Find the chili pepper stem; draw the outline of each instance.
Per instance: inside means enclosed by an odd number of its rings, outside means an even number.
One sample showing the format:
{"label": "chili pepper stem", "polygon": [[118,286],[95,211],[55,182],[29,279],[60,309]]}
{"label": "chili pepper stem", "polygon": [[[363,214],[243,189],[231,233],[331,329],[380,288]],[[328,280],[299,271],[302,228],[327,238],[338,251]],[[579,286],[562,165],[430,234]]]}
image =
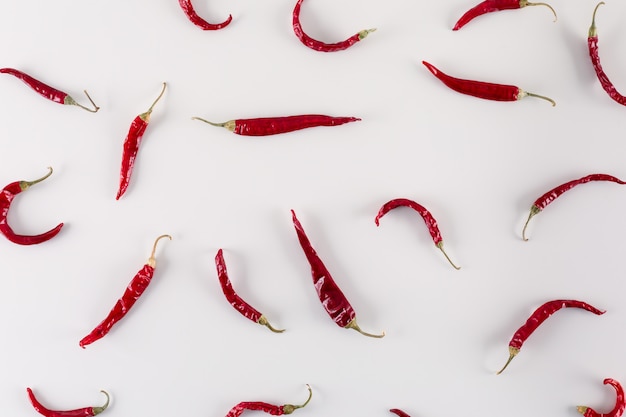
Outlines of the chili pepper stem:
{"label": "chili pepper stem", "polygon": [[592,22],[590,28],[589,27],[588,37],[596,37],[597,35],[597,30],[595,22],[596,13],[600,5],[606,4],[602,1],[596,5],[596,6],[593,13]]}
{"label": "chili pepper stem", "polygon": [[372,29],[363,30],[358,33],[359,39],[359,40],[363,40],[365,38],[371,33],[376,31],[376,28],[372,28]]}
{"label": "chili pepper stem", "polygon": [[545,3],[533,3],[529,2],[526,0],[520,0],[520,8],[522,8],[528,6],[545,6],[549,8],[552,12],[554,16],[554,22],[558,21],[557,20],[557,15],[554,9],[549,4]]}
{"label": "chili pepper stem", "polygon": [[352,319],[345,327],[347,329],[353,329],[362,334],[369,337],[377,338],[381,338],[385,336],[385,332],[383,330],[382,334],[378,335],[373,334],[362,331],[362,330],[358,325],[356,321],[356,319]]}
{"label": "chili pepper stem", "polygon": [[294,412],[297,409],[305,407],[310,401],[312,397],[312,390],[309,384],[306,384],[307,390],[308,388],[309,395],[307,399],[303,404],[299,405],[295,405],[289,404],[283,405],[282,410],[283,408],[283,414],[290,414]]}
{"label": "chili pepper stem", "polygon": [[230,120],[226,122],[220,123],[215,123],[199,117],[192,117],[192,120],[199,120],[213,126],[226,128],[228,130],[232,132],[235,130],[235,120]]}
{"label": "chili pepper stem", "polygon": [[552,99],[548,97],[525,91],[520,89],[518,95],[517,99],[520,100],[525,97],[533,97],[542,99],[547,101],[551,103],[553,107],[556,106],[556,102]]}
{"label": "chili pepper stem", "polygon": [[285,331],[285,329],[277,329],[272,326],[264,315],[261,315],[261,316],[257,322],[259,324],[265,326],[275,333],[281,333]]}
{"label": "chili pepper stem", "polygon": [[589,407],[587,406],[578,406],[576,407],[578,412],[584,415],[587,411]]}
{"label": "chili pepper stem", "polygon": [[138,116],[144,121],[148,123],[149,119],[154,107],[164,94],[167,84],[163,81],[163,86],[161,91],[159,95],[146,112],[143,113]]}
{"label": "chili pepper stem", "polygon": [[511,347],[509,347],[509,357],[507,361],[503,367],[502,368],[502,369],[497,372],[497,375],[501,374],[507,367],[513,359],[519,352],[519,348]]}
{"label": "chili pepper stem", "polygon": [[53,169],[50,167],[48,167],[49,172],[47,174],[40,178],[32,181],[20,181],[20,187],[22,191],[26,190],[31,186],[40,182],[41,182],[46,179],[53,173]]}
{"label": "chili pepper stem", "polygon": [[94,416],[101,413],[102,412],[108,407],[110,401],[110,397],[108,393],[106,391],[102,390],[101,391],[106,397],[106,401],[104,405],[97,407],[93,407],[93,414]]}
{"label": "chili pepper stem", "polygon": [[85,89],[84,92],[87,97],[95,109],[91,109],[86,107],[75,101],[72,97],[68,95],[64,100],[64,104],[67,105],[74,105],[79,107],[85,110],[90,112],[95,113],[100,109],[100,107],[96,105],[89,95]]}
{"label": "chili pepper stem", "polygon": [[456,270],[460,270],[461,268],[457,266],[453,263],[448,255],[443,248],[443,241],[440,241],[436,246],[439,248],[444,255],[445,257],[448,261]]}
{"label": "chili pepper stem", "polygon": [[531,208],[529,215],[525,224],[523,228],[522,235],[522,237],[524,241],[528,241],[528,239],[526,236],[526,230],[530,220],[533,217],[541,211],[539,207],[533,205]]}
{"label": "chili pepper stem", "polygon": [[150,257],[147,264],[154,268],[156,264],[156,262],[155,253],[158,242],[163,238],[167,238],[171,240],[172,240],[172,236],[166,234],[160,236],[155,240]]}

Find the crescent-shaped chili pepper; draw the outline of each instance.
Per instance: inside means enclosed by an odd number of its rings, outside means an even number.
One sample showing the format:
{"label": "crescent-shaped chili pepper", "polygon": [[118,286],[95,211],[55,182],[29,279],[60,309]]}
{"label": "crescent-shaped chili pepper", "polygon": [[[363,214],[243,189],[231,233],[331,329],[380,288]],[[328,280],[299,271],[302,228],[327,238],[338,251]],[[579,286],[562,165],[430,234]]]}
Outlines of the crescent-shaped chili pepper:
{"label": "crescent-shaped chili pepper", "polygon": [[44,233],[37,235],[21,235],[15,233],[8,223],[8,213],[12,202],[16,195],[26,190],[30,187],[46,179],[52,174],[53,170],[49,167],[49,171],[45,176],[33,181],[18,181],[10,183],[4,187],[0,195],[0,232],[8,239],[16,244],[25,245],[39,244],[52,238],[59,233],[64,224],[60,223],[54,228]]}
{"label": "crescent-shaped chili pepper", "polygon": [[395,414],[399,417],[409,417],[411,416],[402,410],[398,409],[390,409],[389,411]]}
{"label": "crescent-shaped chili pepper", "polygon": [[526,0],[485,0],[467,11],[457,22],[453,28],[455,31],[461,28],[476,17],[489,13],[505,10],[518,9],[530,6],[536,6],[540,5],[548,7],[553,13],[556,22],[557,16],[555,11],[548,3],[532,3]]}
{"label": "crescent-shaped chili pepper", "polygon": [[230,24],[232,20],[232,14],[223,22],[217,24],[213,24],[208,22],[199,16],[196,12],[190,0],[178,0],[181,7],[190,21],[195,25],[199,27],[204,30],[218,30],[223,28]]}
{"label": "crescent-shaped chili pepper", "polygon": [[312,397],[312,391],[309,385],[307,384],[307,388],[309,392],[309,397],[303,404],[299,405],[286,404],[284,405],[276,405],[263,402],[242,402],[233,407],[227,414],[226,417],[239,417],[245,410],[260,411],[277,416],[291,414],[297,409],[305,407],[308,404]]}
{"label": "crescent-shaped chili pepper", "polygon": [[615,389],[616,393],[616,398],[614,408],[610,412],[606,413],[599,413],[592,408],[587,406],[577,406],[577,411],[582,414],[586,417],[620,417],[623,413],[626,406],[626,402],[624,390],[620,383],[612,378],[607,378],[602,382],[606,385],[611,385]]}
{"label": "crescent-shaped chili pepper", "polygon": [[300,41],[306,46],[314,50],[324,52],[334,52],[346,49],[367,37],[369,33],[374,32],[376,29],[363,30],[344,40],[336,43],[325,43],[312,38],[303,31],[300,21],[300,11],[303,0],[298,0],[293,11],[293,16],[292,25],[294,32]]}
{"label": "crescent-shaped chili pepper", "polygon": [[101,413],[108,407],[110,398],[108,393],[102,389],[101,391],[106,397],[106,401],[103,406],[89,407],[71,410],[51,410],[42,405],[36,398],[30,387],[27,391],[31,402],[36,411],[46,417],[91,417]]}
{"label": "crescent-shaped chili pepper", "polygon": [[155,269],[156,263],[155,253],[158,242],[163,238],[173,239],[168,235],[161,235],[155,240],[152,251],[147,263],[137,273],[126,288],[122,297],[118,300],[105,319],[99,324],[86,336],[80,340],[79,344],[82,348],[102,338],[110,331],[112,327],[124,317],[147,288],[153,277]]}
{"label": "crescent-shaped chili pepper", "polygon": [[519,352],[523,344],[532,333],[549,317],[554,313],[564,308],[580,308],[598,315],[603,315],[605,311],[600,310],[587,303],[576,300],[554,300],[545,303],[533,312],[524,325],[521,326],[514,334],[509,344],[509,358],[501,370],[496,373],[499,374],[505,370],[512,360]]}

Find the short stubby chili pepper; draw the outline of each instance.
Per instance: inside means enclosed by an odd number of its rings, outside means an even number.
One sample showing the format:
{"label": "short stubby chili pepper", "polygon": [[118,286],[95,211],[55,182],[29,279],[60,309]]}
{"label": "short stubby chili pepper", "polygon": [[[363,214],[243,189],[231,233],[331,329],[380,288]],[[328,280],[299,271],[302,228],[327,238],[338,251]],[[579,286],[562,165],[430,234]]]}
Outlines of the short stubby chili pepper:
{"label": "short stubby chili pepper", "polygon": [[292,25],[294,32],[300,41],[306,46],[314,50],[324,52],[334,52],[346,49],[367,37],[371,33],[377,29],[371,29],[363,30],[342,41],[335,43],[325,43],[315,39],[306,34],[302,28],[300,21],[300,11],[303,0],[298,0],[293,11],[292,20]]}
{"label": "short stubby chili pepper", "polygon": [[170,235],[161,235],[155,240],[152,251],[147,263],[137,273],[126,288],[122,297],[118,300],[105,319],[99,324],[86,336],[80,340],[79,344],[82,348],[102,338],[110,331],[112,327],[124,317],[147,288],[151,281],[155,272],[156,262],[155,253],[158,242],[164,238],[172,239]]}
{"label": "short stubby chili pepper", "polygon": [[100,414],[108,407],[110,398],[108,393],[102,389],[101,391],[106,397],[106,401],[104,405],[100,406],[83,408],[71,410],[51,410],[42,405],[36,398],[30,387],[27,391],[31,402],[36,411],[46,417],[91,417]]}
{"label": "short stubby chili pepper", "polygon": [[434,66],[426,61],[421,62],[429,69],[431,73],[451,89],[460,93],[484,99],[496,101],[518,101],[525,97],[535,97],[548,101],[554,106],[556,105],[555,101],[547,97],[525,91],[516,86],[490,83],[486,82],[462,79],[456,78],[448,75],[442,72]]}
{"label": "short stubby chili pepper", "polygon": [[399,417],[409,417],[411,416],[402,410],[398,409],[390,409],[389,411],[395,414]]}
{"label": "short stubby chili pepper", "polygon": [[533,204],[530,210],[530,212],[522,231],[522,239],[527,242],[526,234],[526,230],[531,218],[542,211],[546,207],[565,192],[573,188],[578,185],[594,181],[605,181],[612,182],[623,185],[626,184],[625,182],[613,176],[605,174],[591,174],[584,177],[564,183],[548,191],[538,198]]}
{"label": "short stubby chili pepper", "polygon": [[554,300],[545,303],[534,311],[527,320],[525,324],[520,327],[514,334],[509,344],[509,358],[501,370],[496,373],[499,374],[505,370],[512,360],[519,352],[523,344],[534,331],[549,317],[556,312],[564,308],[580,308],[598,315],[603,315],[605,311],[600,310],[587,303],[576,300]]}
{"label": "short stubby chili pepper", "polygon": [[557,18],[556,13],[552,7],[546,3],[532,3],[526,0],[485,0],[467,11],[457,22],[453,28],[455,31],[461,28],[476,17],[489,13],[505,10],[520,9],[529,6],[537,6],[539,5],[548,7],[553,12],[555,22]]}
{"label": "short stubby chili pepper", "polygon": [[147,111],[137,116],[132,122],[123,146],[123,152],[120,173],[120,181],[116,199],[117,200],[125,193],[128,187],[132,173],[136,157],[145,131],[149,123],[151,114],[156,103],[160,100],[164,93],[166,88],[166,83],[164,83],[160,94]]}
{"label": "short stubby chili pepper", "polygon": [[380,209],[375,219],[376,226],[379,226],[379,221],[385,214],[394,209],[400,207],[407,207],[412,209],[419,213],[426,225],[434,243],[435,243],[436,247],[440,249],[450,264],[457,270],[461,268],[453,263],[443,248],[443,242],[439,228],[436,220],[428,210],[417,202],[408,199],[401,198],[397,199],[394,199],[384,204]]}
{"label": "short stubby chili pepper", "polygon": [[216,24],[209,23],[197,14],[192,4],[191,0],[178,0],[181,7],[190,21],[195,25],[199,27],[204,30],[218,30],[223,28],[230,24],[232,20],[232,14],[223,22]]}
{"label": "short stubby chili pepper", "polygon": [[606,385],[611,385],[615,389],[616,393],[616,399],[614,407],[610,412],[606,413],[599,413],[592,408],[587,406],[577,406],[577,411],[582,414],[586,417],[620,417],[623,413],[626,406],[626,402],[624,390],[620,383],[612,378],[607,378],[602,382]]}
{"label": "short stubby chili pepper", "polygon": [[303,404],[299,405],[286,404],[284,405],[275,405],[264,402],[242,402],[233,407],[227,414],[226,417],[239,417],[245,410],[260,411],[277,416],[291,414],[297,409],[305,407],[310,401],[312,397],[312,391],[309,385],[306,384],[309,393],[309,397]]}
{"label": "short stubby chili pepper", "polygon": [[23,235],[15,233],[8,223],[8,213],[12,202],[16,195],[26,190],[32,186],[46,179],[52,174],[53,170],[49,167],[49,171],[45,176],[33,181],[16,181],[9,184],[4,187],[0,195],[0,232],[8,239],[12,242],[22,245],[31,245],[41,243],[51,239],[59,233],[64,224],[60,223],[54,228],[48,231],[38,235]]}
{"label": "short stubby chili pepper", "polygon": [[269,322],[266,317],[241,298],[235,291],[229,278],[228,275],[222,249],[219,249],[216,255],[215,260],[218,277],[223,293],[230,304],[240,313],[245,317],[257,323],[267,327],[273,332],[278,333],[284,332],[284,328],[279,330],[273,327]]}
{"label": "short stubby chili pepper", "polygon": [[21,71],[11,68],[1,68],[0,73],[10,74],[21,80],[42,96],[54,102],[66,105],[74,105],[93,113],[97,112],[99,108],[93,101],[85,89],[84,92],[94,108],[92,109],[86,107],[75,101],[71,96],[64,92],[54,88],[44,83]]}
{"label": "short stubby chili pepper", "polygon": [[355,117],[334,117],[325,115],[311,114],[306,115],[301,115],[266,118],[240,119],[231,120],[223,123],[214,123],[198,117],[193,117],[192,120],[199,120],[214,126],[223,127],[236,134],[246,136],[265,136],[290,132],[303,129],[321,126],[336,126],[362,120]]}
{"label": "short stubby chili pepper", "polygon": [[292,219],[300,244],[311,267],[311,272],[315,289],[322,304],[328,314],[338,326],[348,329],[353,329],[366,336],[378,338],[384,337],[385,333],[378,335],[367,333],[361,330],[356,321],[356,313],[351,305],[312,246],[301,224],[297,218],[295,213],[292,209]]}

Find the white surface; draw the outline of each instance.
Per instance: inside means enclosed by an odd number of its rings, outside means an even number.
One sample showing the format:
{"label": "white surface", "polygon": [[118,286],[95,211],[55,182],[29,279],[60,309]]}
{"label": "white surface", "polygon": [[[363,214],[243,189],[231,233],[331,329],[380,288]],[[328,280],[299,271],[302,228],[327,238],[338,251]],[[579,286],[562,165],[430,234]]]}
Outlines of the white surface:
{"label": "white surface", "polygon": [[[9,218],[16,232],[37,234],[63,221],[67,225],[55,239],[35,247],[21,247],[1,239],[0,331],[3,336],[0,387],[4,415],[35,416],[24,390],[29,385],[50,408],[73,408],[102,403],[100,388],[114,396],[108,415],[194,415],[221,417],[240,400],[298,404],[306,398],[305,382],[313,385],[314,399],[298,416],[389,416],[388,408],[399,407],[415,417],[462,414],[576,416],[576,404],[611,409],[615,394],[601,383],[608,376],[626,383],[626,345],[623,265],[626,189],[614,184],[594,183],[574,189],[532,220],[526,244],[520,232],[534,198],[562,182],[598,171],[625,178],[624,107],[610,100],[597,81],[587,55],[586,36],[595,2],[550,1],[560,17],[555,24],[548,9],[535,7],[483,16],[456,33],[449,29],[473,1],[307,0],[302,9],[302,26],[312,36],[332,43],[371,26],[379,30],[349,50],[329,55],[306,49],[291,32],[292,0],[259,1],[229,0],[195,1],[198,13],[216,23],[233,14],[233,22],[224,30],[205,33],[188,22],[176,1],[61,1],[4,2],[0,10],[1,64],[25,71],[85,102],[84,88],[102,108],[96,115],[46,101],[9,76],[0,76],[0,183],[35,179],[54,166],[54,175],[16,199]],[[338,327],[325,314],[313,289],[308,266],[291,224],[290,209],[294,209],[318,252],[353,305],[363,330],[388,334],[378,341]],[[362,117],[362,122],[263,138],[245,138],[189,119],[195,115],[217,121],[304,113]],[[165,232],[174,238],[159,244],[157,272],[151,285],[129,315],[105,337],[82,351],[77,342],[102,320],[148,257],[154,238]],[[597,18],[602,64],[617,87],[626,92],[626,2],[608,1]],[[557,107],[531,97],[516,103],[489,102],[451,92],[424,68],[422,59],[457,77],[510,84],[556,99]],[[608,311],[602,318],[580,311],[560,311],[534,334],[504,374],[494,375],[506,360],[509,337],[541,303],[554,298],[579,298]],[[151,117],[127,195],[115,202],[123,140],[134,117],[148,108],[165,80],[169,88]],[[223,247],[230,276],[240,295],[288,332],[278,335],[241,317],[225,301],[217,281],[213,256]],[[449,256],[463,268],[455,272],[433,245],[420,218],[407,210],[391,212],[376,229],[373,220],[380,205],[395,197],[413,198],[428,207],[438,220]]]}

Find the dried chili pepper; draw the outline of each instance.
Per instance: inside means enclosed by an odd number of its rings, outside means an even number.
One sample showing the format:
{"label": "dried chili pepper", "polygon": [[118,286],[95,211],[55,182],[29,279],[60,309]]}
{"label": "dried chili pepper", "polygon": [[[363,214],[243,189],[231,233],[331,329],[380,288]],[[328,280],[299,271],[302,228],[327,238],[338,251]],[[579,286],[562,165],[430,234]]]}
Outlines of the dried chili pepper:
{"label": "dried chili pepper", "polygon": [[257,323],[267,327],[273,332],[278,333],[284,332],[284,329],[279,330],[274,328],[269,322],[266,317],[241,298],[235,291],[228,276],[227,270],[222,249],[219,249],[215,258],[215,260],[219,281],[223,292],[230,304],[240,313],[245,317]]}
{"label": "dried chili pepper", "polygon": [[97,112],[99,108],[93,101],[85,89],[84,92],[95,109],[91,109],[84,106],[75,101],[71,96],[64,92],[56,89],[44,83],[21,71],[11,68],[1,68],[0,73],[4,73],[12,75],[21,80],[42,96],[54,102],[66,105],[74,105],[93,113]]}
{"label": "dried chili pepper", "polygon": [[300,21],[300,11],[303,0],[298,0],[293,11],[293,16],[292,24],[294,32],[300,41],[306,46],[314,50],[324,52],[334,52],[347,49],[356,43],[362,40],[369,35],[369,33],[374,32],[376,29],[363,30],[340,42],[328,44],[312,38],[303,31]]}
{"label": "dried chili pepper", "polygon": [[60,410],[51,410],[45,407],[38,401],[30,388],[26,388],[31,402],[35,410],[46,417],[91,417],[101,413],[108,407],[110,398],[108,393],[102,389],[101,391],[106,397],[106,403],[102,406],[81,408],[79,409],[58,411]]}
{"label": "dried chili pepper", "polygon": [[197,26],[205,30],[218,30],[223,28],[230,24],[232,20],[232,14],[222,23],[214,24],[208,22],[199,16],[196,12],[190,0],[178,0],[181,7],[190,21]]}
{"label": "dried chili pepper", "polygon": [[409,417],[411,416],[402,410],[398,409],[390,409],[389,411],[395,414],[399,417]]}
{"label": "dried chili pepper", "polygon": [[307,388],[309,392],[309,397],[303,404],[299,405],[286,404],[284,405],[275,405],[264,402],[242,402],[233,407],[227,414],[226,417],[239,417],[245,410],[260,411],[277,416],[291,414],[297,409],[305,407],[308,404],[312,397],[312,391],[309,385],[307,384]]}
{"label": "dried chili pepper", "polygon": [[526,0],[485,0],[467,11],[457,22],[453,28],[455,31],[461,28],[476,17],[489,13],[505,10],[518,9],[528,6],[539,6],[537,5],[547,6],[553,13],[556,21],[557,18],[555,10],[547,3],[532,3]]}
{"label": "dried chili pepper", "polygon": [[335,117],[323,115],[311,114],[306,115],[301,115],[280,117],[264,118],[242,119],[230,120],[223,123],[214,123],[198,117],[193,117],[192,120],[199,120],[214,126],[223,127],[236,134],[246,136],[264,136],[285,133],[312,127],[325,126],[336,126],[351,122],[360,121],[361,119],[353,117]]}
{"label": "dried chili pepper", "polygon": [[421,61],[431,72],[436,77],[451,89],[460,93],[484,99],[498,101],[518,101],[527,96],[532,97],[540,98],[550,102],[554,106],[556,105],[555,101],[547,97],[524,91],[518,87],[510,85],[497,84],[479,81],[461,79],[450,76],[442,72],[426,61]]}
{"label": "dried chili pepper", "polygon": [[37,235],[21,235],[15,233],[8,223],[8,213],[12,202],[16,195],[26,190],[33,185],[43,181],[51,175],[53,171],[49,166],[49,171],[45,176],[33,181],[16,181],[9,184],[4,187],[0,195],[0,232],[11,241],[17,244],[26,245],[38,244],[46,241],[57,235],[60,231],[64,224],[60,223],[54,228],[44,233]]}
{"label": "dried chili pepper", "polygon": [[524,241],[528,240],[525,235],[527,227],[531,218],[542,211],[547,206],[565,192],[578,185],[594,181],[608,181],[623,185],[626,184],[625,182],[613,176],[605,174],[591,174],[584,177],[564,183],[552,189],[545,193],[536,200],[531,207],[529,216],[523,228],[522,237]]}
{"label": "dried chili pepper", "polygon": [[384,204],[380,209],[375,219],[376,226],[379,226],[379,220],[388,212],[398,207],[408,207],[418,212],[426,224],[429,232],[436,247],[440,249],[450,264],[456,269],[460,269],[451,260],[443,248],[443,242],[439,228],[436,220],[426,208],[414,201],[408,199],[400,198],[398,199],[394,199]]}
{"label": "dried chili pepper", "polygon": [[361,330],[356,321],[356,315],[353,308],[312,246],[301,224],[297,218],[295,213],[292,209],[292,218],[299,242],[311,267],[311,272],[315,289],[322,304],[326,311],[338,326],[349,329],[353,329],[366,336],[378,338],[384,337],[385,333],[378,335],[367,333]]}
{"label": "dried chili pepper", "polygon": [[166,83],[163,83],[163,87],[160,94],[147,111],[137,116],[132,122],[123,146],[123,151],[120,174],[120,183],[116,198],[117,201],[127,190],[133,169],[135,160],[142,140],[143,135],[149,123],[151,114],[156,103],[160,100],[164,93],[166,88]]}
{"label": "dried chili pepper", "polygon": [[512,360],[519,352],[523,344],[532,333],[549,317],[554,313],[563,308],[580,308],[598,315],[603,315],[605,311],[600,310],[584,302],[576,300],[554,300],[545,303],[533,312],[524,325],[521,326],[514,334],[509,344],[509,358],[501,370],[496,373],[499,374],[503,372]]}
{"label": "dried chili pepper", "polygon": [[155,240],[152,251],[147,263],[137,273],[130,282],[121,298],[116,303],[109,313],[107,317],[86,336],[80,340],[79,344],[82,348],[102,338],[110,331],[112,327],[124,317],[147,288],[153,277],[155,269],[156,263],[155,253],[158,242],[163,238],[172,239],[170,235],[161,235]]}
{"label": "dried chili pepper", "polygon": [[626,406],[626,402],[625,397],[624,390],[620,383],[612,378],[607,378],[602,382],[606,385],[611,385],[615,389],[616,393],[616,399],[614,407],[610,412],[606,413],[599,413],[592,408],[587,406],[578,406],[577,408],[578,412],[582,414],[586,417],[620,417],[623,413]]}

